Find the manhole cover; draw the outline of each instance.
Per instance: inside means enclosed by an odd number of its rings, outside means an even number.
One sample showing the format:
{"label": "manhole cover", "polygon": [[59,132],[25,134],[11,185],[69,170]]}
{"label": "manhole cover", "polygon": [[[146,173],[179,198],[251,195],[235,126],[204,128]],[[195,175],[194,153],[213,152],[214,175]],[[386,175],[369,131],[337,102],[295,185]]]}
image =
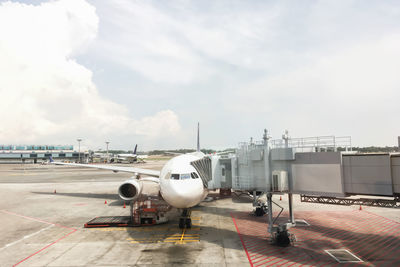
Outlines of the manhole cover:
{"label": "manhole cover", "polygon": [[357,262],[363,262],[362,260],[347,250],[343,249],[338,249],[336,250],[325,250],[327,253],[340,263]]}
{"label": "manhole cover", "polygon": [[296,226],[310,226],[310,224],[306,221],[302,219],[297,219],[299,220],[295,220]]}

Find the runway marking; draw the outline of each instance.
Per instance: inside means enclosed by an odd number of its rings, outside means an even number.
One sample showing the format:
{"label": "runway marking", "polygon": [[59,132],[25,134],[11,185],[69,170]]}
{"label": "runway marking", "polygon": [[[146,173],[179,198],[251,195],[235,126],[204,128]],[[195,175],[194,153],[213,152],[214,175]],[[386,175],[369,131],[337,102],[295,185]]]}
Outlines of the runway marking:
{"label": "runway marking", "polygon": [[55,226],[66,229],[73,230],[71,231],[55,241],[49,244],[37,251],[21,260],[15,264],[14,263],[13,267],[18,265],[22,263],[41,252],[65,238],[77,231],[77,229],[65,226],[59,224],[53,223],[36,218],[22,215],[12,212],[5,210],[0,210],[1,212],[12,215],[16,216],[30,220],[39,222],[51,225],[51,226]]}
{"label": "runway marking", "polygon": [[31,234],[27,235],[22,238],[18,240],[5,245],[4,247],[0,248],[0,251],[24,240],[36,235],[52,227],[54,227],[54,225],[50,225],[38,231]]}
{"label": "runway marking", "polygon": [[[126,239],[129,243],[134,244],[162,243],[166,243],[185,244],[191,242],[200,242],[200,234],[196,231],[200,231],[200,227],[180,229],[175,227],[166,226],[164,227],[152,227],[146,228],[140,227],[130,230],[132,231],[136,231],[140,233],[147,232],[143,230],[147,229],[148,231],[155,232],[151,236],[139,237],[131,237]],[[122,231],[129,230],[126,228],[108,228],[106,229],[97,229],[97,230],[110,231]],[[191,217],[193,221],[198,221],[197,224],[192,223],[192,225],[200,226],[200,221],[201,217]]]}

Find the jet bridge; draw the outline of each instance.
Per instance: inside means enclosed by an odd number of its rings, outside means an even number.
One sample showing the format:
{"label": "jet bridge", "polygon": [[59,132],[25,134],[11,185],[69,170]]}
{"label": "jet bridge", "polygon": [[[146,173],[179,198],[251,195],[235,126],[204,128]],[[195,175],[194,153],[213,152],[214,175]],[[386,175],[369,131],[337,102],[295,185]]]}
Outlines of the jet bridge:
{"label": "jet bridge", "polygon": [[[268,212],[269,220],[269,231],[279,245],[290,245],[290,235],[287,230],[295,224],[293,213],[292,194],[300,194],[303,201],[336,204],[369,204],[377,206],[397,206],[400,201],[400,154],[361,154],[351,151],[351,138],[330,136],[299,138],[290,138],[287,131],[283,134],[282,139],[272,140],[265,129],[262,141],[254,142],[240,143],[235,153],[223,155],[210,155],[192,163],[203,179],[204,184],[208,189],[229,188],[236,190],[252,192],[255,197],[256,215],[264,215],[263,211]],[[288,194],[290,222],[282,225],[274,225],[272,215],[272,194]],[[393,197],[393,200],[381,199],[352,199],[346,198],[352,195],[361,195]],[[267,203],[261,203],[257,198],[257,192],[267,193]]]}

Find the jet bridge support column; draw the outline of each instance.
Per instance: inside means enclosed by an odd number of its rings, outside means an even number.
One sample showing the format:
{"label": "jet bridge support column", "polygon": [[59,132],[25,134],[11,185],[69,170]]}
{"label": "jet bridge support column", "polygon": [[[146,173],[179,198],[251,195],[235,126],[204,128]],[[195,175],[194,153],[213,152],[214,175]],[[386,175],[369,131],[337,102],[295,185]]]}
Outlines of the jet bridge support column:
{"label": "jet bridge support column", "polygon": [[295,224],[293,209],[293,195],[292,193],[288,193],[288,199],[289,209],[290,223]]}
{"label": "jet bridge support column", "polygon": [[272,236],[273,218],[272,201],[272,195],[271,193],[267,193],[267,197],[268,213],[268,222],[269,222],[268,227],[268,231]]}

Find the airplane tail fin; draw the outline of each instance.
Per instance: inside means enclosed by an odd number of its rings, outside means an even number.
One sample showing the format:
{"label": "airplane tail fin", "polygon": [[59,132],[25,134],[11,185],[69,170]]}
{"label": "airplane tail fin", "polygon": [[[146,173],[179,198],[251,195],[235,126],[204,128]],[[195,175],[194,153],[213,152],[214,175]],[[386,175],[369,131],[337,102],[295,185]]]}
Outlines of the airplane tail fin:
{"label": "airplane tail fin", "polygon": [[51,155],[49,158],[50,163],[54,162],[53,158],[52,157]]}
{"label": "airplane tail fin", "polygon": [[137,144],[136,144],[134,149],[133,154],[136,154],[137,152]]}
{"label": "airplane tail fin", "polygon": [[200,152],[200,143],[199,128],[199,122],[198,122],[197,137],[197,152]]}

